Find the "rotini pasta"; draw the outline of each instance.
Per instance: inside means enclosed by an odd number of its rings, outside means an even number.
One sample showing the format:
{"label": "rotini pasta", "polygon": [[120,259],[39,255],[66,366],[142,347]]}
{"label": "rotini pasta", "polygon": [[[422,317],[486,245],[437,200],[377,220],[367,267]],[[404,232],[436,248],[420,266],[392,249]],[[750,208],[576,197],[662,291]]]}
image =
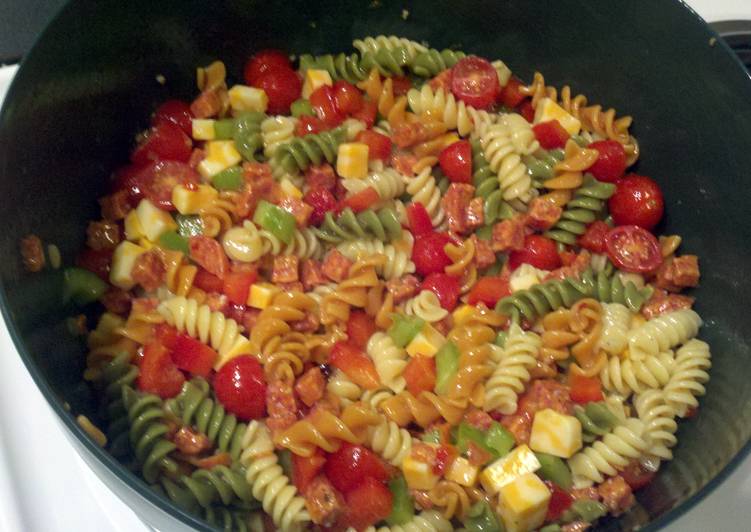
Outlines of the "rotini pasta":
{"label": "rotini pasta", "polygon": [[377,192],[382,202],[400,197],[405,192],[405,184],[402,176],[393,169],[389,168],[378,171],[372,172],[364,179],[347,179],[341,182],[350,194],[355,194],[369,187],[373,187]]}
{"label": "rotini pasta", "polygon": [[366,348],[368,354],[373,361],[382,384],[397,393],[403,391],[405,387],[405,381],[402,374],[407,363],[408,356],[403,349],[395,345],[390,336],[381,332],[375,332],[368,341]]}
{"label": "rotini pasta", "polygon": [[704,384],[709,378],[707,371],[711,366],[711,356],[708,344],[700,340],[692,339],[677,350],[672,374],[663,391],[666,403],[678,417],[685,417],[689,409],[696,408],[698,404],[696,397],[705,394]]}
{"label": "rotini pasta", "polygon": [[369,208],[356,214],[348,207],[335,219],[331,212],[327,212],[321,227],[310,229],[321,240],[332,243],[339,243],[343,241],[374,238],[384,242],[395,240],[400,238],[402,234],[402,228],[396,213],[391,207],[384,207],[376,211]]}
{"label": "rotini pasta", "polygon": [[655,356],[651,356],[641,359],[621,358],[617,356],[611,356],[599,375],[605,389],[617,392],[623,396],[629,396],[632,392],[639,393],[647,389],[665,386],[669,380],[675,363],[672,351],[666,351]]}
{"label": "rotini pasta", "polygon": [[337,248],[344,256],[351,260],[358,260],[369,257],[376,256],[384,256],[385,260],[380,261],[375,265],[377,273],[386,279],[394,279],[415,271],[415,264],[410,260],[411,246],[406,249],[399,249],[396,244],[386,244],[377,240],[360,240],[340,244]]}
{"label": "rotini pasta", "polygon": [[261,133],[263,141],[264,151],[264,155],[267,159],[271,159],[274,155],[278,147],[289,142],[293,139],[296,125],[296,119],[284,116],[274,116],[267,118],[261,122]]}
{"label": "rotini pasta", "polygon": [[405,457],[409,455],[412,445],[412,437],[406,429],[400,428],[395,422],[384,420],[370,429],[367,440],[368,445],[377,453],[394,466],[400,467]]}
{"label": "rotini pasta", "polygon": [[446,220],[444,211],[441,205],[441,191],[438,189],[435,178],[432,176],[430,167],[426,167],[419,173],[413,177],[404,176],[406,191],[411,197],[413,202],[422,204],[426,209],[431,218],[433,226],[437,228],[442,226]]}
{"label": "rotini pasta", "polygon": [[486,386],[484,407],[487,411],[496,409],[505,414],[511,414],[516,410],[518,394],[522,392],[526,383],[530,378],[529,370],[536,364],[536,357],[541,345],[541,340],[535,333],[522,331],[518,326],[512,325],[504,349],[504,353],[500,361],[490,377]]}
{"label": "rotini pasta", "polygon": [[503,124],[489,125],[481,134],[480,141],[490,167],[498,176],[503,199],[507,201],[517,199],[527,202],[530,198],[531,179],[517,151],[517,145],[514,141],[514,134],[518,138],[522,138],[524,131],[521,127],[513,133]]}
{"label": "rotini pasta", "polygon": [[624,305],[617,303],[605,303],[602,305],[603,311],[602,317],[603,327],[600,338],[599,347],[607,353],[611,355],[617,355],[623,352],[627,346],[628,342],[628,332],[630,328],[631,319],[631,315],[629,311]]}
{"label": "rotini pasta", "polygon": [[654,356],[659,352],[674,348],[686,342],[697,334],[698,330],[702,323],[701,319],[695,311],[688,309],[683,309],[665,314],[651,320],[631,331],[628,338],[628,346],[631,358],[635,360],[641,360],[650,356]]}
{"label": "rotini pasta", "polygon": [[448,312],[440,306],[440,302],[435,294],[429,290],[422,290],[418,295],[411,298],[404,303],[404,310],[405,314],[419,317],[428,323],[432,323],[441,320],[447,316]]}

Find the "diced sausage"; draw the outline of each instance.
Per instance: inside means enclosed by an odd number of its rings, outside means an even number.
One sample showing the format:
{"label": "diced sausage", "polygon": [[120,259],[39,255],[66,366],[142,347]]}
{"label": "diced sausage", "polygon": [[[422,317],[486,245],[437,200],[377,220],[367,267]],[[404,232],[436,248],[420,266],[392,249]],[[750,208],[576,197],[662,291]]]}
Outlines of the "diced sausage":
{"label": "diced sausage", "polygon": [[191,168],[196,169],[201,161],[206,157],[206,153],[204,149],[198,148],[194,148],[189,158],[187,163]]}
{"label": "diced sausage", "polygon": [[109,312],[122,316],[126,315],[130,312],[132,297],[128,292],[116,287],[111,287],[100,299],[100,301]]}
{"label": "diced sausage", "polygon": [[272,275],[272,282],[277,283],[290,283],[298,281],[299,277],[298,269],[299,263],[299,258],[293,255],[288,256],[275,256]]}
{"label": "diced sausage", "polygon": [[173,442],[179,451],[185,455],[194,456],[210,449],[212,445],[210,439],[206,435],[196,431],[186,426],[182,426],[173,437]]}
{"label": "diced sausage", "polygon": [[390,279],[386,284],[386,288],[393,296],[394,300],[394,304],[398,304],[414,296],[419,292],[420,282],[416,276],[409,274],[398,278]]}
{"label": "diced sausage", "polygon": [[449,229],[456,233],[464,233],[467,229],[466,221],[467,211],[474,194],[474,186],[462,183],[452,183],[449,187],[441,201],[444,210],[448,221]]}
{"label": "diced sausage", "polygon": [[106,220],[114,221],[123,220],[132,209],[129,197],[129,193],[125,190],[120,190],[112,194],[99,199],[102,217]]}
{"label": "diced sausage", "polygon": [[328,163],[324,163],[317,166],[310,166],[305,173],[305,182],[310,189],[315,189],[321,187],[333,191],[337,181],[336,175],[332,166]]}
{"label": "diced sausage", "polygon": [[529,412],[516,413],[511,415],[504,415],[500,416],[500,422],[514,437],[517,445],[525,444],[529,443],[532,421],[532,416]]}
{"label": "diced sausage", "polygon": [[271,167],[268,163],[248,162],[243,162],[244,177],[246,184],[252,188],[252,192],[257,199],[263,199],[275,204],[281,199],[281,191],[280,186],[276,180],[272,177],[272,171]]}
{"label": "diced sausage", "polygon": [[491,246],[490,241],[483,240],[478,238],[473,234],[471,238],[475,246],[475,251],[474,260],[478,269],[484,269],[496,263],[496,257]]}
{"label": "diced sausage", "polygon": [[220,312],[225,313],[229,307],[229,301],[226,295],[218,293],[212,292],[207,294],[204,304],[208,306],[212,312]]}
{"label": "diced sausage", "polygon": [[677,292],[686,287],[694,287],[698,285],[700,274],[698,263],[698,257],[695,255],[683,255],[683,256],[666,259],[656,273],[655,285],[660,288],[670,291]]}
{"label": "diced sausage", "polygon": [[295,281],[293,282],[277,283],[277,285],[282,291],[287,292],[303,292],[304,290],[303,284],[299,281]]}
{"label": "diced sausage", "polygon": [[260,309],[250,308],[244,311],[242,319],[242,323],[248,332],[254,327],[259,315],[261,311]]}
{"label": "diced sausage", "polygon": [[285,197],[279,202],[278,206],[282,209],[292,214],[295,219],[297,226],[301,228],[306,226],[309,218],[313,211],[313,207],[297,198],[289,197]]}
{"label": "diced sausage", "polygon": [[496,252],[507,252],[511,250],[519,250],[524,247],[525,233],[524,220],[520,215],[513,218],[504,220],[494,225],[493,228],[491,243],[492,250]]}
{"label": "diced sausage", "polygon": [[295,391],[300,399],[306,406],[310,407],[323,397],[325,391],[326,381],[319,367],[316,366],[310,369],[297,380],[294,387]]}
{"label": "diced sausage", "polygon": [[591,256],[590,252],[586,250],[582,250],[568,266],[564,266],[548,273],[543,280],[542,282],[553,279],[562,280],[570,277],[579,278],[584,271],[591,265]]}
{"label": "diced sausage", "polygon": [[543,198],[533,198],[529,204],[529,209],[527,213],[527,224],[534,229],[541,231],[547,230],[554,225],[559,220],[562,213],[562,208]]}
{"label": "diced sausage", "polygon": [[314,259],[304,259],[301,265],[301,278],[304,290],[309,291],[313,289],[314,287],[328,282],[323,273],[321,263]]}
{"label": "diced sausage", "polygon": [[158,252],[152,251],[140,254],[136,259],[132,269],[131,275],[134,281],[142,286],[146,291],[150,292],[156,290],[163,282],[165,278],[166,268],[164,263]]}
{"label": "diced sausage", "polygon": [[572,489],[570,493],[574,500],[582,500],[586,499],[595,501],[599,501],[601,497],[597,490],[597,488],[593,486],[589,486],[591,487]]}
{"label": "diced sausage", "polygon": [[598,492],[602,498],[602,502],[610,511],[614,515],[620,515],[630,508],[635,503],[635,498],[630,487],[620,475],[608,479],[597,487]]}
{"label": "diced sausage", "polygon": [[567,387],[551,379],[539,379],[534,381],[529,390],[519,398],[517,411],[513,414],[501,417],[501,422],[515,437],[517,443],[528,443],[531,429],[531,424],[535,413],[548,407],[564,415],[571,415],[573,411],[573,404]]}
{"label": "diced sausage", "polygon": [[87,231],[87,246],[95,250],[113,249],[118,245],[121,239],[119,226],[115,223],[104,221],[97,222],[93,221],[88,224]]}
{"label": "diced sausage", "polygon": [[592,527],[591,523],[584,521],[574,521],[561,526],[561,532],[582,532],[587,530]]}
{"label": "diced sausage", "polygon": [[218,89],[209,89],[204,91],[191,103],[190,108],[191,112],[195,118],[210,118],[218,115],[222,108],[222,99]]}
{"label": "diced sausage", "polygon": [[339,518],[345,509],[345,504],[341,496],[326,477],[322,475],[317,475],[306,489],[304,495],[306,506],[311,519],[314,523],[326,527],[332,526]]}
{"label": "diced sausage", "polygon": [[268,416],[267,425],[270,430],[275,433],[285,430],[297,421],[297,415],[298,407],[291,384],[285,382],[281,380],[275,380],[268,384],[266,399],[266,403]]}
{"label": "diced sausage", "polygon": [[224,277],[229,268],[229,260],[224,251],[220,243],[215,239],[202,235],[198,235],[190,238],[189,242],[190,256],[198,265],[202,267],[210,273],[220,278]]}
{"label": "diced sausage", "polygon": [[492,425],[494,421],[490,415],[483,411],[479,410],[474,410],[464,415],[464,419],[468,424],[473,426],[484,431],[489,429]]}
{"label": "diced sausage", "polygon": [[434,92],[439,89],[443,89],[447,94],[450,90],[451,81],[452,77],[452,73],[451,69],[445,69],[437,74],[436,76],[429,80],[428,84]]}
{"label": "diced sausage", "polygon": [[484,206],[485,200],[481,197],[474,197],[470,202],[466,212],[464,222],[466,230],[471,230],[482,226],[484,222]]}
{"label": "diced sausage", "polygon": [[327,254],[322,265],[322,273],[329,279],[336,282],[340,282],[345,279],[353,262],[340,253],[338,250],[334,249]]}
{"label": "diced sausage", "polygon": [[642,307],[641,312],[647,319],[651,319],[660,315],[680,309],[690,309],[695,301],[693,297],[677,294],[668,294],[664,290],[656,289],[649,301]]}
{"label": "diced sausage", "polygon": [[43,270],[45,263],[45,259],[41,239],[36,235],[32,234],[23,238],[20,243],[20,249],[23,265],[26,270],[30,272],[37,272]]}
{"label": "diced sausage", "polygon": [[311,333],[316,331],[319,327],[320,323],[319,317],[314,313],[306,313],[305,317],[301,320],[295,321],[291,323],[292,329],[297,332],[307,333]]}
{"label": "diced sausage", "polygon": [[413,153],[394,153],[391,158],[391,165],[402,175],[410,177],[415,175],[413,169],[414,165],[418,162],[418,158]]}

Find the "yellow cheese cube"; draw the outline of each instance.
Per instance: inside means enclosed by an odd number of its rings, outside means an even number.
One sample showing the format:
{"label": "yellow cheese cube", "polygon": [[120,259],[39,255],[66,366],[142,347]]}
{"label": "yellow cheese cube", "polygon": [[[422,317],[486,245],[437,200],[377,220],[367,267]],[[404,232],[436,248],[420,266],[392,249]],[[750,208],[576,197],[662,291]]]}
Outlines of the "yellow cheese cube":
{"label": "yellow cheese cube", "polygon": [[499,513],[504,523],[507,532],[525,532],[537,529],[543,524],[551,495],[550,491],[541,479],[532,472],[519,477],[502,487],[499,493]]}
{"label": "yellow cheese cube", "polygon": [[144,237],[138,240],[138,245],[142,247],[148,251],[148,250],[152,249],[155,245],[153,242]]}
{"label": "yellow cheese cube", "polygon": [[499,492],[502,487],[523,475],[534,472],[540,468],[541,466],[537,458],[530,448],[526,445],[520,445],[504,457],[500,458],[484,469],[480,475],[480,479],[483,486],[489,493],[494,494]]}
{"label": "yellow cheese cube", "polygon": [[153,242],[157,241],[160,235],[167,231],[178,228],[172,217],[168,212],[158,208],[147,199],[142,199],[136,209],[136,214],[142,229],[143,235],[149,240]]}
{"label": "yellow cheese cube", "polygon": [[433,357],[446,341],[445,337],[428,323],[426,323],[421,330],[406,347],[406,352],[411,356],[415,356],[419,355]]}
{"label": "yellow cheese cube", "polygon": [[463,304],[455,309],[452,314],[453,319],[454,323],[464,323],[471,315],[474,311],[475,307],[471,305]]}
{"label": "yellow cheese cube", "polygon": [[238,165],[242,161],[242,156],[237,150],[233,140],[216,140],[206,143],[206,157],[198,165],[198,172],[206,179],[207,179],[227,168]]}
{"label": "yellow cheese cube", "polygon": [[273,298],[280,290],[278,287],[270,283],[257,283],[250,286],[247,305],[259,309],[264,309],[270,305]]}
{"label": "yellow cheese cube", "polygon": [[473,466],[466,458],[458,457],[450,465],[445,475],[446,479],[455,482],[460,485],[470,487],[474,485],[477,479],[479,469],[477,466]]}
{"label": "yellow cheese cube", "polygon": [[303,84],[302,93],[302,98],[309,98],[310,96],[315,90],[324,85],[332,86],[333,82],[329,72],[324,70],[307,69],[305,79]]}
{"label": "yellow cheese cube", "polygon": [[283,178],[280,182],[280,187],[282,192],[285,196],[293,198],[302,199],[303,197],[303,193],[287,178]]}
{"label": "yellow cheese cube", "polygon": [[516,292],[521,290],[525,290],[539,283],[547,272],[543,270],[539,270],[533,266],[527,263],[524,263],[519,266],[511,275],[509,279],[509,285],[512,292]]}
{"label": "yellow cheese cube", "polygon": [[131,210],[125,218],[124,221],[124,228],[126,239],[132,241],[136,241],[144,236],[143,228],[140,222],[137,214],[135,210]]}
{"label": "yellow cheese cube", "polygon": [[581,122],[566,111],[552,99],[548,98],[543,98],[538,103],[535,114],[534,123],[536,124],[553,120],[557,120],[566,131],[571,135],[578,134],[581,128]]}
{"label": "yellow cheese cube", "polygon": [[529,444],[530,448],[535,451],[549,454],[563,458],[569,458],[582,448],[582,426],[578,419],[572,416],[561,414],[549,408],[537,412],[534,417]]}
{"label": "yellow cheese cube", "polygon": [[172,191],[172,202],[179,213],[184,215],[193,214],[197,214],[201,208],[205,207],[208,203],[218,197],[218,191],[209,185],[198,185],[197,189],[193,190],[188,189],[182,185],[176,185]]}
{"label": "yellow cheese cube", "polygon": [[337,164],[337,172],[342,178],[357,179],[362,179],[368,176],[368,164],[369,148],[367,144],[361,143],[343,143],[338,147]]}
{"label": "yellow cheese cube", "polygon": [[214,119],[192,119],[192,136],[194,140],[212,140],[215,138]]}
{"label": "yellow cheese cube", "polygon": [[127,241],[122,241],[116,248],[113,254],[110,275],[110,282],[114,285],[125,290],[131,289],[135,284],[131,276],[132,269],[136,260],[146,249],[131,242]]}
{"label": "yellow cheese cube", "polygon": [[409,488],[419,490],[431,490],[437,483],[440,477],[434,473],[431,465],[422,461],[416,459],[410,454],[404,458],[402,465],[402,469]]}
{"label": "yellow cheese cube", "polygon": [[229,99],[231,108],[235,111],[246,111],[265,112],[268,105],[268,97],[262,89],[241,85],[234,85],[228,92]]}

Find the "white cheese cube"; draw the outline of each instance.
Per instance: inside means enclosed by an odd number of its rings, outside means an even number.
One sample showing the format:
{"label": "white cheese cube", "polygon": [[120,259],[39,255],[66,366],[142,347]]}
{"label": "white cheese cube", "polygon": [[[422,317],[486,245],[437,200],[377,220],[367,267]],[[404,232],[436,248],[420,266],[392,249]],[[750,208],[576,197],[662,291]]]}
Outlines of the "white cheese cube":
{"label": "white cheese cube", "polygon": [[553,120],[557,120],[564,129],[571,135],[578,134],[581,129],[581,122],[550,98],[543,98],[538,102],[534,119],[534,123],[536,124]]}
{"label": "white cheese cube", "polygon": [[210,202],[218,197],[218,191],[209,185],[200,185],[195,189],[188,189],[182,185],[176,185],[172,191],[172,202],[179,213],[184,215],[197,214],[201,208],[206,207]]}
{"label": "white cheese cube", "polygon": [[328,71],[313,69],[308,69],[306,72],[305,79],[303,84],[302,93],[302,98],[309,98],[314,91],[324,85],[333,86],[333,81]]}
{"label": "white cheese cube", "polygon": [[509,279],[509,285],[512,292],[515,292],[528,289],[533,286],[540,283],[541,281],[549,272],[544,270],[540,270],[527,263],[523,263],[515,270],[514,270]]}
{"label": "white cheese cube", "polygon": [[472,487],[476,482],[479,470],[479,467],[473,465],[465,458],[461,457],[457,457],[450,465],[445,475],[446,479],[455,482],[460,485],[468,487]]}
{"label": "white cheese cube", "polygon": [[537,471],[541,466],[536,456],[528,446],[523,444],[517,447],[505,456],[500,458],[484,469],[480,476],[480,479],[483,486],[489,493],[494,494],[498,493],[502,487],[523,475]]}
{"label": "white cheese cube", "polygon": [[143,228],[140,222],[137,214],[135,210],[131,210],[125,218],[124,221],[124,228],[126,239],[132,241],[137,241],[145,236],[144,233]]}
{"label": "white cheese cube", "polygon": [[502,487],[499,493],[499,513],[504,523],[507,532],[525,532],[537,529],[542,525],[545,519],[551,495],[550,491],[541,479],[532,472],[519,477]]}
{"label": "white cheese cube", "polygon": [[131,242],[127,241],[122,241],[116,248],[113,254],[110,275],[110,282],[114,285],[124,290],[130,290],[135,284],[132,278],[131,273],[136,260],[142,253],[146,252],[146,249]]}
{"label": "white cheese cube", "polygon": [[167,231],[176,229],[177,225],[169,213],[157,207],[147,199],[142,199],[136,209],[136,213],[143,233],[146,238],[152,242],[156,242],[161,235]]}
{"label": "white cheese cube", "polygon": [[535,451],[550,454],[562,458],[569,458],[582,448],[582,426],[577,418],[559,413],[549,408],[537,412],[534,417],[529,444],[531,449]]}
{"label": "white cheese cube", "polygon": [[438,483],[439,477],[433,471],[432,465],[416,459],[410,454],[404,458],[402,465],[402,469],[409,488],[417,490],[430,490]]}
{"label": "white cheese cube", "polygon": [[192,136],[194,140],[215,140],[215,130],[214,128],[215,120],[211,119],[192,119]]}
{"label": "white cheese cube", "polygon": [[216,140],[206,143],[206,156],[198,165],[198,171],[206,180],[214,175],[230,167],[238,165],[242,161],[242,156],[237,150],[233,140]]}

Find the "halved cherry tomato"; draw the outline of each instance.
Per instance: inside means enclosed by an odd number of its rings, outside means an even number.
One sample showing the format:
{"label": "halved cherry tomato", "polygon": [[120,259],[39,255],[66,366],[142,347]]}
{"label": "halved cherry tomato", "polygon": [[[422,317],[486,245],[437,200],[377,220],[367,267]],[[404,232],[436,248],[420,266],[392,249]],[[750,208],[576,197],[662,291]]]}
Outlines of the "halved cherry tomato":
{"label": "halved cherry tomato", "polygon": [[202,268],[199,268],[193,282],[193,285],[198,288],[207,292],[212,292],[219,293],[223,292],[224,284],[222,279]]}
{"label": "halved cherry tomato", "polygon": [[326,458],[323,452],[320,448],[316,448],[314,454],[309,457],[303,457],[293,453],[292,456],[292,479],[299,492],[304,494],[307,488],[313,480],[322,470],[326,462]]}
{"label": "halved cherry tomato", "polygon": [[113,252],[112,249],[93,250],[93,249],[86,247],[78,255],[76,259],[76,265],[94,273],[103,280],[108,281],[110,272]]}
{"label": "halved cherry tomato", "polygon": [[213,383],[217,398],[227,411],[233,414],[243,421],[262,418],[266,415],[266,392],[267,388],[262,367],[258,361],[252,355],[241,355],[224,364],[215,375]]}
{"label": "halved cherry tomato", "polygon": [[296,127],[296,135],[301,137],[306,135],[319,133],[326,130],[326,127],[322,120],[316,116],[302,115],[298,120]]}
{"label": "halved cherry tomato", "polygon": [[318,225],[323,221],[326,213],[337,209],[337,201],[333,194],[327,189],[323,187],[312,188],[304,195],[304,201],[313,207],[313,211],[308,221],[312,225]]}
{"label": "halved cherry tomato", "polygon": [[535,114],[535,109],[533,108],[530,100],[524,100],[516,109],[519,114],[529,123],[533,123]]}
{"label": "halved cherry tomato", "polygon": [[572,373],[569,376],[569,383],[571,387],[570,396],[573,401],[580,404],[585,404],[589,402],[594,402],[603,400],[602,386],[599,378],[593,377],[592,378]]}
{"label": "halved cherry tomato", "polygon": [[441,169],[450,181],[457,183],[471,183],[472,179],[472,155],[470,142],[466,140],[462,140],[454,143],[442,150],[439,156],[439,162]]}
{"label": "halved cherry tomato", "polygon": [[317,89],[310,95],[309,100],[316,114],[328,128],[336,127],[345,119],[345,115],[339,112],[336,106],[333,87],[327,85],[323,85]]}
{"label": "halved cherry tomato", "polygon": [[190,237],[189,242],[190,256],[197,264],[212,274],[222,279],[229,269],[229,260],[220,243],[215,239],[201,235]]}
{"label": "halved cherry tomato", "polygon": [[535,137],[539,142],[541,147],[548,150],[563,148],[570,136],[567,130],[556,120],[550,120],[550,121],[539,123],[532,127]]}
{"label": "halved cherry tomato", "polygon": [[143,187],[141,182],[142,178],[141,175],[146,167],[150,166],[152,162],[145,165],[129,164],[118,169],[113,173],[112,180],[112,192],[123,190],[128,191],[130,205],[136,206],[143,196]]}
{"label": "halved cherry tomato", "polygon": [[148,131],[131,155],[131,161],[136,164],[143,165],[152,161],[158,160],[188,162],[192,152],[192,140],[177,124],[167,121],[161,121]]}
{"label": "halved cherry tomato", "polygon": [[137,184],[144,196],[150,200],[153,204],[161,209],[171,211],[175,209],[172,203],[172,191],[176,185],[190,186],[200,183],[200,177],[196,171],[187,164],[175,161],[157,161],[143,168],[135,179]]}
{"label": "halved cherry tomato", "polygon": [[367,478],[364,482],[345,496],[346,502],[346,511],[336,524],[344,528],[351,527],[356,530],[364,530],[389,516],[393,505],[393,496],[390,490],[382,483],[372,478]]}
{"label": "halved cherry tomato", "polygon": [[342,371],[356,384],[366,389],[372,390],[377,388],[380,384],[380,380],[373,361],[358,347],[354,343],[346,342],[337,342],[332,348],[328,363]]}
{"label": "halved cherry tomato", "polygon": [[396,96],[406,95],[412,87],[412,82],[408,77],[402,76],[396,76],[391,78],[392,80],[392,86],[395,97]]}
{"label": "halved cherry tomato", "polygon": [[624,148],[619,142],[612,140],[604,140],[591,143],[589,147],[598,151],[598,157],[594,164],[589,168],[589,172],[598,180],[606,182],[614,183],[623,176],[626,169],[626,156]]}
{"label": "halved cherry tomato", "polygon": [[442,307],[448,311],[453,311],[457,304],[461,289],[458,277],[451,276],[442,272],[436,272],[428,275],[424,280],[421,286],[421,290],[429,290],[436,294]]}
{"label": "halved cherry tomato", "polygon": [[561,488],[552,482],[546,481],[545,483],[551,492],[551,497],[548,506],[545,522],[557,521],[572,504],[574,500],[571,494]]}
{"label": "halved cherry tomato", "polygon": [[189,104],[181,100],[171,99],[161,104],[156,110],[152,118],[152,125],[155,126],[162,122],[169,122],[175,124],[180,127],[185,134],[190,136],[192,133],[192,115]]}
{"label": "halved cherry tomato", "polygon": [[648,177],[632,174],[618,181],[616,185],[616,190],[609,200],[608,207],[613,219],[617,225],[637,225],[649,230],[653,228],[658,224],[664,213],[664,200],[662,192],[658,184]]}
{"label": "halved cherry tomato", "polygon": [[500,85],[497,72],[488,60],[475,56],[469,56],[460,60],[452,69],[451,90],[455,97],[469,105],[479,109],[487,109],[494,104],[500,92]]}
{"label": "halved cherry tomato", "polygon": [[176,336],[171,348],[171,354],[172,360],[177,367],[194,375],[200,376],[205,378],[209,376],[216,361],[218,354],[215,350],[201,342],[185,334],[181,334]]}
{"label": "halved cherry tomato", "polygon": [[519,79],[514,76],[512,76],[504,87],[500,93],[499,101],[502,105],[511,109],[518,107],[527,97],[521,91],[523,84]]}
{"label": "halved cherry tomato", "polygon": [[556,244],[550,239],[540,235],[533,234],[525,237],[524,248],[521,250],[516,250],[512,251],[509,257],[509,266],[512,271],[519,267],[522,263],[527,263],[537,268],[545,270],[553,270],[561,266],[561,260],[557,250]]}
{"label": "halved cherry tomato", "polygon": [[586,230],[585,233],[578,238],[578,245],[595,253],[605,253],[605,237],[611,228],[607,223],[598,220],[589,225]]}
{"label": "halved cherry tomato", "polygon": [[291,69],[276,68],[267,71],[263,74],[254,82],[253,86],[260,88],[265,92],[268,97],[268,106],[267,111],[272,114],[289,114],[290,110],[290,105],[296,100],[300,98],[302,89],[302,83],[297,73]]}
{"label": "halved cherry tomato", "polygon": [[350,207],[355,213],[371,208],[375,203],[379,201],[380,197],[378,193],[374,187],[370,186],[346,198],[342,202],[342,208]]}
{"label": "halved cherry tomato", "polygon": [[260,51],[251,57],[246,64],[244,70],[244,78],[246,83],[251,86],[255,86],[255,83],[267,72],[279,69],[291,69],[291,63],[288,56],[280,50],[269,49]]}
{"label": "halved cherry tomato", "polygon": [[324,469],[325,474],[334,487],[345,494],[354,489],[361,484],[368,478],[374,479],[380,482],[389,479],[389,474],[385,464],[374,452],[363,446],[345,443],[335,452],[328,455]]}
{"label": "halved cherry tomato", "polygon": [[425,207],[420,203],[416,202],[412,202],[406,208],[410,231],[416,237],[432,233],[433,231],[432,221]]}
{"label": "halved cherry tomato", "polygon": [[226,295],[230,302],[239,305],[243,305],[247,304],[248,296],[250,290],[250,286],[255,282],[258,277],[257,271],[248,271],[246,272],[230,272],[226,273],[223,279],[223,285],[222,292]]}
{"label": "halved cherry tomato", "polygon": [[139,390],[157,395],[163,399],[171,398],[179,393],[185,380],[184,376],[171,359],[170,352],[165,346],[159,343],[153,342],[144,347],[137,384]]}
{"label": "halved cherry tomato", "polygon": [[359,133],[356,138],[356,141],[367,144],[369,148],[369,159],[374,160],[378,159],[385,160],[390,157],[392,149],[392,144],[390,138],[386,136],[371,130],[364,130]]}
{"label": "halved cherry tomato", "polygon": [[416,240],[413,246],[412,255],[412,259],[415,264],[416,270],[419,275],[426,276],[432,273],[443,272],[446,266],[453,263],[444,250],[446,244],[453,242],[447,233],[429,233]]}
{"label": "halved cherry tomato", "polygon": [[362,108],[364,102],[362,93],[355,86],[344,80],[338,80],[333,84],[334,96],[334,100],[337,110],[344,115],[349,115],[358,111]]}
{"label": "halved cherry tomato", "polygon": [[373,127],[377,114],[377,107],[376,103],[368,100],[363,102],[362,108],[358,111],[352,114],[352,117],[361,121],[365,123],[367,128]]}
{"label": "halved cherry tomato", "polygon": [[361,349],[365,349],[369,339],[377,330],[374,319],[361,310],[351,310],[347,325],[347,333],[349,341]]}
{"label": "halved cherry tomato", "polygon": [[630,462],[624,469],[620,471],[620,474],[631,489],[635,491],[640,489],[649,484],[656,475],[656,472],[650,471],[645,468],[638,459]]}
{"label": "halved cherry tomato", "polygon": [[651,233],[640,227],[633,225],[624,225],[612,229],[605,237],[606,250],[611,261],[619,268],[626,271],[636,273],[644,273],[654,271],[662,261],[659,242]]}
{"label": "halved cherry tomato", "polygon": [[436,380],[436,367],[434,357],[416,356],[412,356],[404,369],[403,375],[405,379],[407,390],[412,394],[416,396],[423,391],[431,391],[434,389]]}
{"label": "halved cherry tomato", "polygon": [[511,294],[508,278],[488,276],[480,278],[476,284],[472,288],[468,297],[468,304],[475,305],[481,302],[490,307],[494,306],[499,300]]}

